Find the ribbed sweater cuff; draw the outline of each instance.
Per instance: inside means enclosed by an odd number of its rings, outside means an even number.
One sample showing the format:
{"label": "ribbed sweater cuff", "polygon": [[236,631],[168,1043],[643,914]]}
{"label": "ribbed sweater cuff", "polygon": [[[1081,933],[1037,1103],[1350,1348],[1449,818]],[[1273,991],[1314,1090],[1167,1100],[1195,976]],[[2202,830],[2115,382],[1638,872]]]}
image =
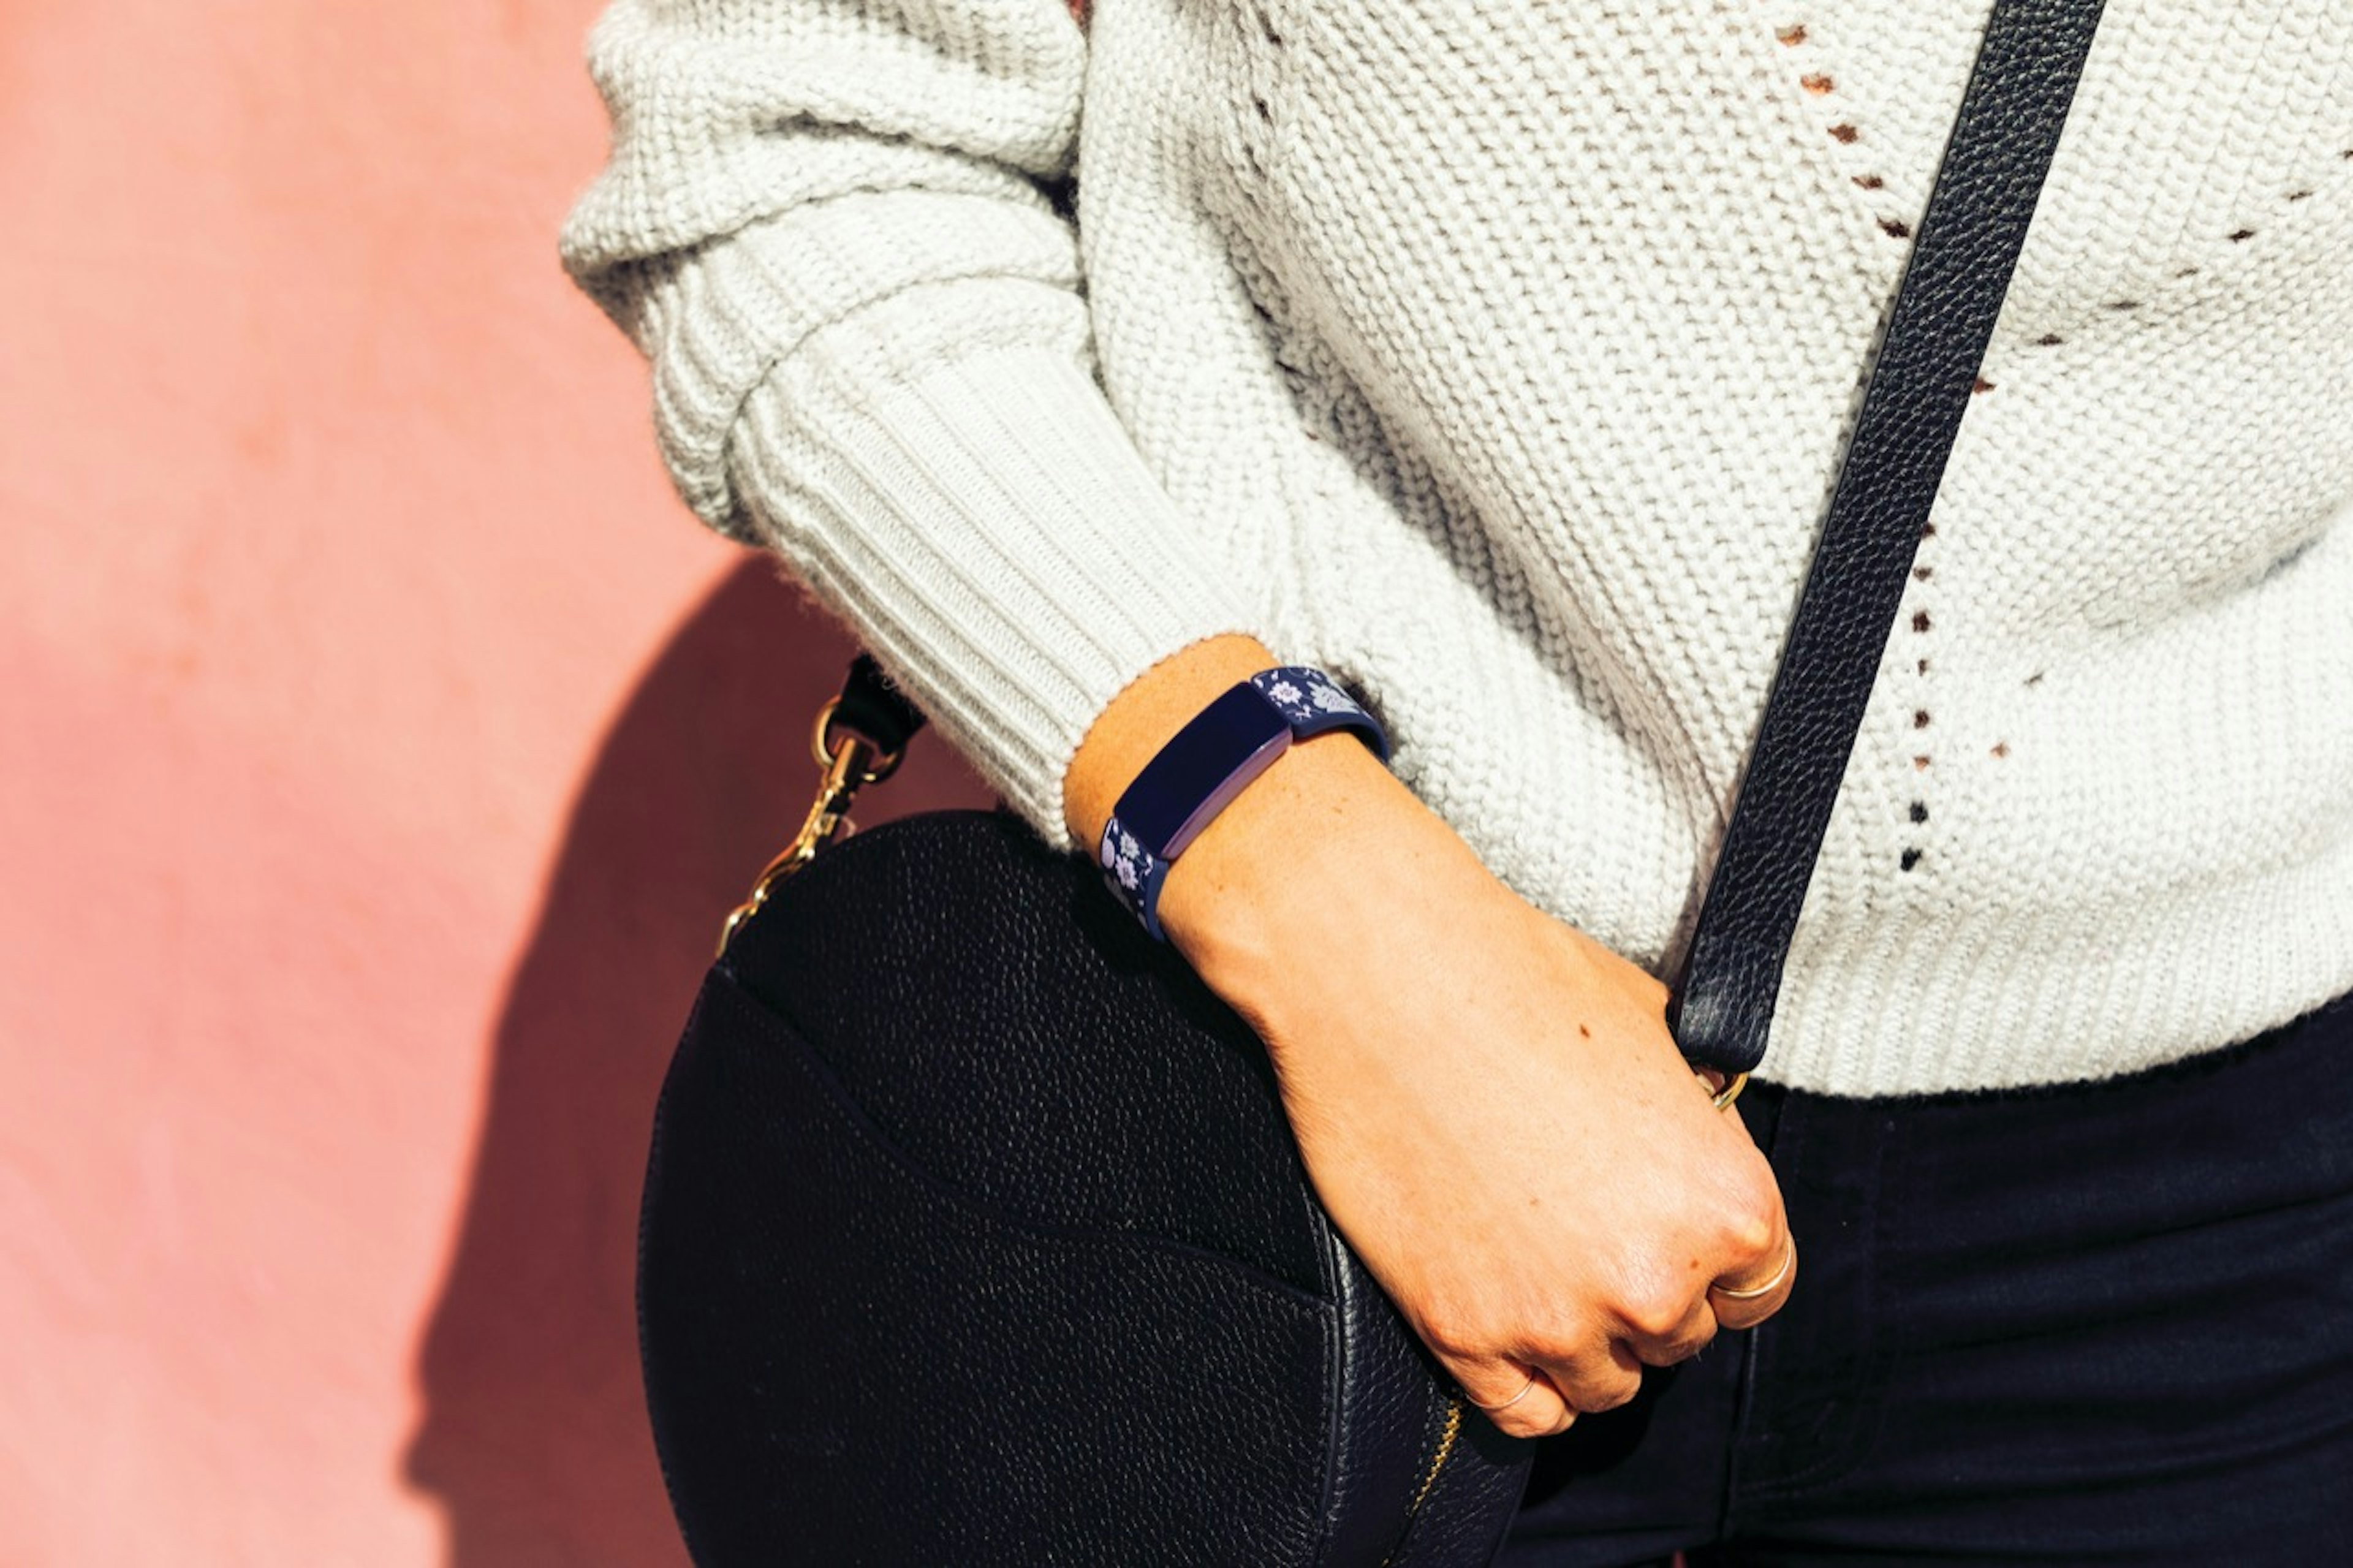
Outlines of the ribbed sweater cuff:
{"label": "ribbed sweater cuff", "polygon": [[1089,724],[1124,686],[1161,658],[1208,635],[1256,630],[1242,597],[1212,574],[1191,528],[1151,475],[1088,373],[1064,351],[1020,344],[971,346],[912,375],[879,374],[871,335],[922,330],[895,305],[818,335],[782,364],[747,398],[733,440],[731,472],[757,528],[913,695],[948,741],[1058,849],[1073,848],[1063,817],[1063,775]]}
{"label": "ribbed sweater cuff", "polygon": [[1244,594],[1210,566],[1197,523],[1174,507],[1092,379],[1089,322],[1071,228],[1043,204],[934,191],[859,192],[802,205],[618,280],[610,289],[653,363],[657,427],[664,458],[684,499],[707,521],[733,537],[769,545],[865,645],[1013,807],[1057,848],[1072,848],[1063,819],[1062,776],[1088,726],[1122,688],[1160,658],[1216,632],[1254,631]]}

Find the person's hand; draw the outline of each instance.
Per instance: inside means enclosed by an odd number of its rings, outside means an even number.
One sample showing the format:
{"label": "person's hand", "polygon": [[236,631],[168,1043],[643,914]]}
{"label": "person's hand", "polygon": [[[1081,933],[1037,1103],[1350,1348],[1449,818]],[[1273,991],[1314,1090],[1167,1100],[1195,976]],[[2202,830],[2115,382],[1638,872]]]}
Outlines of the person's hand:
{"label": "person's hand", "polygon": [[1304,879],[1327,896],[1284,907],[1270,947],[1243,960],[1223,948],[1211,982],[1267,1042],[1305,1163],[1327,1212],[1404,1315],[1474,1402],[1508,1433],[1537,1436],[1633,1396],[1642,1363],[1667,1364],[1696,1352],[1721,1326],[1745,1327],[1768,1317],[1786,1297],[1794,1268],[1764,1297],[1736,1300],[1710,1289],[1770,1280],[1790,1245],[1772,1174],[1736,1118],[1720,1111],[1673,1047],[1663,1020],[1664,989],[1648,974],[1520,900],[1477,866],[1390,847]]}
{"label": "person's hand", "polygon": [[[1651,976],[1520,899],[1352,737],[1335,733],[1296,746],[1224,810],[1170,870],[1160,902],[1163,925],[1202,976],[1266,1041],[1308,1172],[1331,1218],[1437,1358],[1504,1432],[1534,1437],[1633,1397],[1642,1363],[1666,1364],[1694,1353],[1721,1327],[1749,1327],[1779,1309],[1795,1278],[1794,1257],[1774,1178],[1736,1115],[1721,1112],[1674,1048],[1664,1023],[1665,989]],[[1163,688],[1162,732],[1241,675],[1278,661],[1250,642],[1224,659],[1205,653],[1184,694]],[[1079,805],[1096,828],[1110,807],[1091,786]],[[1133,776],[1133,746],[1106,776]],[[1748,1300],[1722,1293],[1768,1282],[1773,1289]]]}

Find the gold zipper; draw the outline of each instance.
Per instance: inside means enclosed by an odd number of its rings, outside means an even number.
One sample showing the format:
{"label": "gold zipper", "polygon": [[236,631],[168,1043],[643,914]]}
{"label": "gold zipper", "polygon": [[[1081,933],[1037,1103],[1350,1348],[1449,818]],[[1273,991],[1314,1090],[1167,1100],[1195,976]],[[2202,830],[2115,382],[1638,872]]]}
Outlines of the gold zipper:
{"label": "gold zipper", "polygon": [[[1408,1514],[1398,1538],[1398,1548],[1401,1548],[1409,1536],[1420,1510],[1457,1443],[1462,1425],[1462,1403],[1459,1397],[1450,1398],[1437,1448],[1409,1509]],[[1397,1547],[1384,1561],[1383,1568],[1394,1563]]]}

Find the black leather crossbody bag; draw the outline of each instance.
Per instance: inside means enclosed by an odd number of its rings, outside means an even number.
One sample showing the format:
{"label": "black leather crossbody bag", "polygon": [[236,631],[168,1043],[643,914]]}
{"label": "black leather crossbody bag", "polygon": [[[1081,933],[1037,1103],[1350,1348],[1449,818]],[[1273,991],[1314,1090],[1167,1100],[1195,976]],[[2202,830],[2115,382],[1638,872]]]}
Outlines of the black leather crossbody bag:
{"label": "black leather crossbody bag", "polygon": [[[1501,1436],[1437,1368],[1315,1203],[1261,1043],[1171,949],[1150,941],[1103,888],[1091,860],[1055,853],[1009,812],[937,812],[903,819],[830,847],[854,790],[886,774],[923,721],[863,655],[816,729],[825,783],[803,831],[733,918],[675,1055],[657,1113],[641,1216],[638,1302],[645,1381],[662,1469],[689,1548],[702,1564],[1247,1564],[1253,1568],[1472,1568],[1493,1558],[1517,1504],[1533,1446]],[[1897,299],[1669,1014],[1678,1044],[1694,1063],[1742,1075],[1762,1058],[1787,946],[1918,541],[2098,20],[2097,0],[1998,0]]]}

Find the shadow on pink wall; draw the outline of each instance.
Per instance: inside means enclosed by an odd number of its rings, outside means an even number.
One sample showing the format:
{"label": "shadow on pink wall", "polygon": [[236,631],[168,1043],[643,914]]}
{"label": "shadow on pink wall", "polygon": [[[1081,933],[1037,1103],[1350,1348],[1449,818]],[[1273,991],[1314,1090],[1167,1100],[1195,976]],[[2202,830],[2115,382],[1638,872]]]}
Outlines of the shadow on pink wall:
{"label": "shadow on pink wall", "polygon": [[[683,625],[626,704],[595,761],[573,812],[536,926],[510,988],[497,1031],[486,1114],[459,1241],[419,1357],[425,1414],[406,1456],[407,1479],[447,1510],[453,1568],[675,1563],[684,1560],[662,1491],[641,1401],[632,1306],[636,1210],[654,1100],[723,912],[797,824],[815,777],[807,729],[854,648],[841,628],[759,561],[747,561]],[[989,794],[935,734],[917,739],[908,765],[860,816],[870,821],[940,806],[989,805]]]}

